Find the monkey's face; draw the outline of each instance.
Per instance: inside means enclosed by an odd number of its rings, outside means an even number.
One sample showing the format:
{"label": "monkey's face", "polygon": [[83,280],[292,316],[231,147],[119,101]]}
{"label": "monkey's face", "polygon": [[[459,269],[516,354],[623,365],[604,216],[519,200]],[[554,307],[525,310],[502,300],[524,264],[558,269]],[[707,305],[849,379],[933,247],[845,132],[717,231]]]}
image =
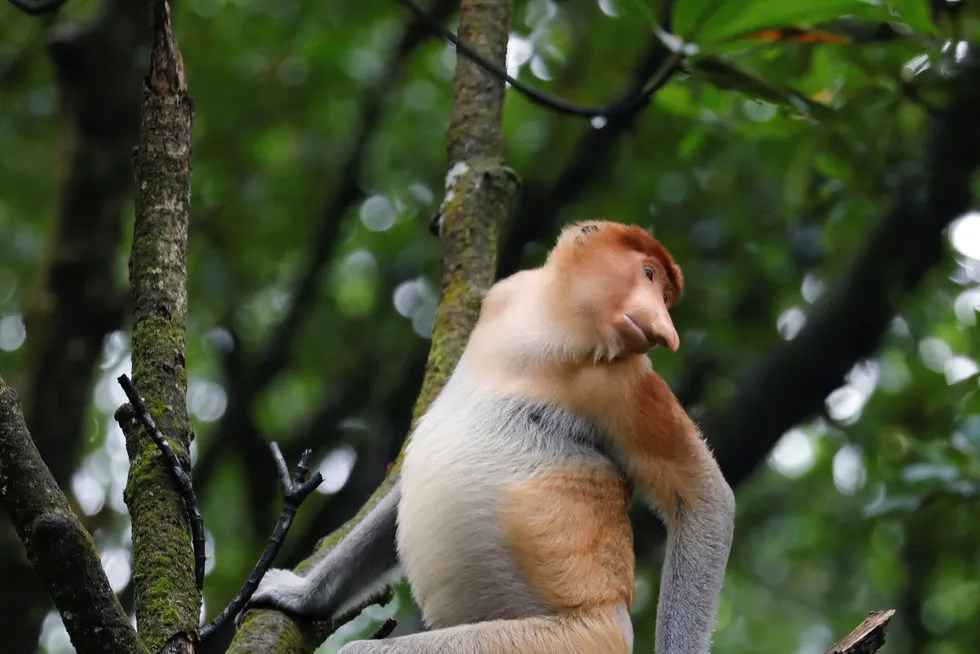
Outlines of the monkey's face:
{"label": "monkey's face", "polygon": [[565,299],[573,304],[580,315],[587,316],[603,346],[600,350],[609,360],[624,355],[641,355],[662,344],[673,352],[679,348],[679,338],[669,313],[669,308],[676,299],[678,290],[667,273],[664,263],[654,256],[630,249],[601,246],[589,252],[580,252],[574,267],[575,272],[567,278],[570,282]]}
{"label": "monkey's face", "polygon": [[669,308],[673,302],[676,292],[666,273],[663,263],[656,259],[633,251],[627,251],[620,256],[610,259],[606,273],[608,294],[606,298],[604,312],[609,322],[609,326],[620,341],[624,353],[635,354],[644,354],[658,345],[663,345],[673,352],[679,348],[679,338],[669,313]]}
{"label": "monkey's face", "polygon": [[674,352],[679,348],[679,339],[668,311],[683,292],[683,275],[665,248],[650,235],[638,227],[605,221],[590,221],[569,226],[564,230],[549,259],[549,264],[559,271],[562,286],[567,293],[562,300],[574,313],[588,318],[601,344],[597,351],[601,358],[613,359],[623,355],[642,355],[662,344]]}

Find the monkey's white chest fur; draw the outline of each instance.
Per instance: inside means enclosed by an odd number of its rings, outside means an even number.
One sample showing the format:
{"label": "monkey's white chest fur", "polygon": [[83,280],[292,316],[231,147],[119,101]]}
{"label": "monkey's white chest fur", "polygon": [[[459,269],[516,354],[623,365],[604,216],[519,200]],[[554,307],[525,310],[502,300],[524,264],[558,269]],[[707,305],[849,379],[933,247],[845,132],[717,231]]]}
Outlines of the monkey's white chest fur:
{"label": "monkey's white chest fur", "polygon": [[[594,444],[595,432],[586,422],[567,413],[522,399],[494,396],[468,387],[461,375],[454,375],[414,432],[402,465],[397,540],[399,558],[428,626],[434,628],[481,621],[553,614],[567,604],[552,587],[543,589],[528,570],[528,561],[515,558],[515,534],[527,533],[531,542],[542,529],[534,522],[550,511],[558,516],[546,524],[548,547],[580,539],[596,543],[596,535],[587,530],[618,532],[592,551],[569,550],[572,563],[552,570],[554,551],[531,545],[550,578],[575,575],[574,565],[598,566],[607,571],[601,588],[575,587],[576,594],[611,596],[627,641],[633,641],[627,611],[615,594],[609,595],[607,586],[627,587],[632,596],[632,542],[624,507],[610,506],[611,515],[605,522],[588,519],[595,504],[605,498],[593,492],[597,478],[621,494],[625,484],[617,468]],[[581,483],[571,491],[572,501],[562,496],[563,479],[553,488],[538,481],[571,464],[577,473],[575,480],[591,484],[583,496]],[[619,574],[614,585],[604,580]],[[568,515],[563,506],[583,516]]]}

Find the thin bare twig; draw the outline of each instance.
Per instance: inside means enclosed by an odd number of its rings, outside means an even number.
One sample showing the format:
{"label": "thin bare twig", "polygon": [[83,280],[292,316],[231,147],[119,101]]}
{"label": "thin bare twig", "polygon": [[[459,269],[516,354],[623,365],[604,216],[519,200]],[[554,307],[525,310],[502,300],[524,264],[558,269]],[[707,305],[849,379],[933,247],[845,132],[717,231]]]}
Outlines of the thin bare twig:
{"label": "thin bare twig", "polygon": [[[589,118],[602,118],[609,119],[637,112],[648,104],[650,98],[671,76],[680,66],[682,60],[687,53],[680,45],[670,47],[671,54],[647,84],[628,96],[599,107],[586,107],[569,102],[559,97],[538,90],[510,76],[503,67],[490,62],[411,0],[398,0],[405,6],[436,35],[443,39],[485,71],[507,83],[533,103],[561,114]],[[687,36],[692,41],[706,22],[717,10],[720,3],[716,0],[706,8]],[[678,42],[678,38],[668,32],[669,27],[657,27],[654,32],[664,44]],[[670,25],[672,3],[667,3],[660,20]]]}
{"label": "thin bare twig", "polygon": [[168,439],[159,429],[133,384],[126,374],[122,374],[117,380],[127,396],[137,418],[157,446],[171,470],[187,512],[190,523],[195,560],[195,572],[198,591],[203,588],[205,564],[206,559],[203,520],[191,481],[169,443]]}
{"label": "thin bare twig", "polygon": [[240,590],[224,610],[209,623],[201,629],[200,636],[202,641],[219,629],[229,618],[237,615],[252,596],[262,578],[281,549],[294,517],[300,505],[324,480],[318,471],[310,479],[306,479],[308,473],[311,450],[306,450],[302,453],[295,472],[291,477],[285,460],[277,444],[273,442],[270,447],[284,490],[282,512],[264,551]]}
{"label": "thin bare twig", "polygon": [[[509,84],[532,102],[560,114],[589,118],[608,117],[622,113],[629,113],[645,105],[651,92],[644,88],[630,96],[600,107],[586,107],[575,104],[553,95],[542,92],[512,77],[501,67],[487,60],[431,16],[410,0],[398,0],[405,6],[435,34],[454,47],[456,51],[463,54],[487,72]],[[679,56],[665,60],[665,64],[658,73],[658,77],[667,77],[671,71],[679,62]],[[651,88],[658,86],[655,82]]]}

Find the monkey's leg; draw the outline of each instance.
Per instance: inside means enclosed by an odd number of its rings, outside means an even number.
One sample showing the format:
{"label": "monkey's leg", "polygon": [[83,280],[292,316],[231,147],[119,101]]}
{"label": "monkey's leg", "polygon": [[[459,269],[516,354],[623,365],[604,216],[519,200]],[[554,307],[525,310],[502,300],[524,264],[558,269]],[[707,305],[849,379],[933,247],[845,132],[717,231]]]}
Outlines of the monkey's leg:
{"label": "monkey's leg", "polygon": [[498,620],[464,625],[384,640],[353,641],[341,649],[339,654],[630,654],[632,650],[632,629],[625,606],[621,605],[551,617],[538,617],[515,620]]}

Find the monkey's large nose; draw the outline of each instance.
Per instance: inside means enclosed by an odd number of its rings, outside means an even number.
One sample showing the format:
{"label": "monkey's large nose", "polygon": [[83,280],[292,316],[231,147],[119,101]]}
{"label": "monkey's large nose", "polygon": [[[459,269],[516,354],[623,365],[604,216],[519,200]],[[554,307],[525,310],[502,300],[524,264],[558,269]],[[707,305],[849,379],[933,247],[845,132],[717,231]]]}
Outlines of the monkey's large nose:
{"label": "monkey's large nose", "polygon": [[674,332],[673,339],[669,339],[663,336],[659,336],[655,337],[654,346],[662,345],[668,348],[670,351],[675,352],[679,349],[679,338]]}
{"label": "monkey's large nose", "polygon": [[665,305],[662,309],[658,309],[654,314],[650,327],[653,337],[650,342],[654,345],[661,344],[668,348],[671,352],[676,352],[679,347],[679,337],[673,325]]}

